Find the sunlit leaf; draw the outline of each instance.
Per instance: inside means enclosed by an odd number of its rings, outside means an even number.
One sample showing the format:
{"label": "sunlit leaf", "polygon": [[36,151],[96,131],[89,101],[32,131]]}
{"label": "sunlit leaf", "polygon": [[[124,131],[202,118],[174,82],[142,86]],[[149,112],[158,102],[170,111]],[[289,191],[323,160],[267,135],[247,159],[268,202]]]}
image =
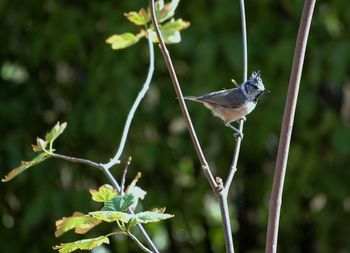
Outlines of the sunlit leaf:
{"label": "sunlit leaf", "polygon": [[33,144],[32,147],[33,151],[35,152],[39,152],[44,150],[45,149],[46,149],[48,142],[38,137],[37,136],[36,143],[37,144]]}
{"label": "sunlit leaf", "polygon": [[109,238],[106,236],[101,236],[94,238],[81,240],[69,243],[63,243],[55,246],[52,248],[59,251],[59,253],[69,253],[79,249],[82,250],[90,250],[99,246],[104,243],[109,244]]}
{"label": "sunlit leaf", "polygon": [[139,40],[143,35],[143,33],[140,33],[136,35],[132,33],[127,32],[127,33],[113,35],[106,39],[107,44],[111,44],[112,49],[116,49],[115,50],[119,49],[123,49],[128,47],[138,42]]}
{"label": "sunlit leaf", "polygon": [[136,184],[141,177],[141,173],[139,171],[133,180],[127,188],[125,192],[127,194],[131,194],[133,195],[135,199],[133,205],[131,206],[134,210],[136,207],[139,199],[142,199],[142,201],[147,193],[147,192],[143,190],[143,189],[137,186],[136,185]]}
{"label": "sunlit leaf", "polygon": [[62,134],[65,129],[67,125],[67,123],[65,122],[61,124],[59,123],[61,122],[57,122],[55,126],[52,128],[50,132],[46,134],[45,138],[46,142],[50,143],[54,142],[57,137]]}
{"label": "sunlit leaf", "polygon": [[135,198],[132,194],[128,194],[121,196],[119,195],[112,198],[111,200],[107,201],[102,209],[104,211],[124,211],[130,207],[134,204]]}
{"label": "sunlit leaf", "polygon": [[56,227],[55,236],[58,237],[70,230],[74,229],[75,233],[79,234],[83,234],[87,232],[102,222],[101,220],[93,218],[91,216],[76,212],[70,217],[64,217],[61,219],[56,221]]}
{"label": "sunlit leaf", "polygon": [[50,157],[51,156],[46,153],[40,153],[40,154],[30,161],[22,161],[20,166],[10,171],[7,175],[3,177],[1,181],[3,182],[7,182],[11,180],[18,175],[27,169],[31,167],[40,163]]}
{"label": "sunlit leaf", "polygon": [[93,212],[89,212],[89,215],[96,219],[107,222],[121,221],[126,223],[127,222],[132,218],[132,215],[125,212],[113,211],[97,211]]}
{"label": "sunlit leaf", "polygon": [[143,25],[147,24],[150,20],[150,16],[149,13],[146,12],[145,9],[141,8],[138,12],[132,11],[134,12],[129,12],[124,14],[129,21],[137,25]]}
{"label": "sunlit leaf", "polygon": [[155,210],[142,212],[135,214],[134,218],[135,218],[137,223],[144,223],[157,222],[161,220],[168,219],[174,217],[174,215],[170,214],[163,213],[165,209],[157,209]]}
{"label": "sunlit leaf", "polygon": [[[178,43],[181,42],[181,38],[180,31],[189,27],[190,23],[191,22],[184,21],[181,19],[176,20],[172,19],[160,27],[160,30],[165,43],[170,44]],[[151,36],[153,42],[158,43],[158,39],[155,32],[153,31],[150,36]]]}
{"label": "sunlit leaf", "polygon": [[180,0],[173,0],[169,3],[165,4],[163,8],[160,10],[159,17],[159,22],[161,22],[165,21],[174,16],[175,12],[176,9],[178,5]]}
{"label": "sunlit leaf", "polygon": [[117,195],[117,193],[115,189],[111,186],[107,184],[104,185],[98,188],[98,190],[92,189],[89,191],[91,195],[93,200],[97,202],[106,202],[110,200]]}

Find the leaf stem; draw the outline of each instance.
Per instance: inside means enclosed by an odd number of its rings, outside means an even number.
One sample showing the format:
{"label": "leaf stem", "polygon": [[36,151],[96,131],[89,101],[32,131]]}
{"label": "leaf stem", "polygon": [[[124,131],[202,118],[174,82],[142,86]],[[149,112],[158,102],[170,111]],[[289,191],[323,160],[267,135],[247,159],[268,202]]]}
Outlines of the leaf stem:
{"label": "leaf stem", "polygon": [[289,84],[287,98],[283,118],[278,151],[273,182],[273,185],[270,199],[269,214],[267,235],[265,253],[275,253],[277,250],[278,231],[283,189],[290,144],[295,112],[300,84],[307,42],[316,0],[305,0],[298,33],[295,49],[293,62]]}
{"label": "leaf stem", "polygon": [[141,243],[136,236],[135,236],[130,232],[128,230],[127,234],[131,237],[130,238],[134,240],[143,251],[149,253],[153,253],[153,252]]}

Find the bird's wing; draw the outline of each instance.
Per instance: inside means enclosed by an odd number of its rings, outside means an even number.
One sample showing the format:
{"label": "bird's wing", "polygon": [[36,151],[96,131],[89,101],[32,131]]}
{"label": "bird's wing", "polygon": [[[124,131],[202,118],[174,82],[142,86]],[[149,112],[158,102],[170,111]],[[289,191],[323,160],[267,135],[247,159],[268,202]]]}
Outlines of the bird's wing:
{"label": "bird's wing", "polygon": [[236,89],[224,90],[212,93],[198,97],[194,100],[200,101],[198,102],[210,103],[218,105],[229,108],[238,108],[242,106],[246,101],[246,99],[244,95],[240,90],[240,88],[234,88]]}

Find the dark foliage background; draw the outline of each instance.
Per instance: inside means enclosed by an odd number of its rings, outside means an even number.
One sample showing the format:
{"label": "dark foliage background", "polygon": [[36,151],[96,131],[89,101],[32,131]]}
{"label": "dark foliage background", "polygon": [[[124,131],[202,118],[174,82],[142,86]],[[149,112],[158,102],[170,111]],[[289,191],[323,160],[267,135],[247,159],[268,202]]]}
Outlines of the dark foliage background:
{"label": "dark foliage background", "polygon": [[[123,18],[123,12],[138,9],[147,5],[146,1],[36,1],[2,0],[0,4],[0,63],[1,67],[0,90],[0,166],[2,175],[32,155],[30,147],[36,136],[42,136],[58,121],[68,121],[68,128],[56,145],[60,153],[106,162],[116,150],[127,113],[146,76],[148,63],[147,44],[145,40],[124,51],[112,51],[104,41],[111,34],[137,30]],[[280,228],[279,251],[287,253],[303,252],[322,253],[333,252],[350,253],[350,204],[349,107],[350,31],[349,0],[332,0],[327,2],[319,1],[316,8],[308,47],[297,112],[286,180]],[[163,252],[223,252],[224,243],[218,208],[203,176],[188,134],[185,129],[171,83],[160,52],[156,47],[156,70],[151,88],[134,120],[123,159],[131,155],[133,160],[128,177],[130,181],[137,171],[144,173],[140,185],[149,192],[143,203],[145,208],[167,206],[167,211],[176,215],[174,219],[146,227]],[[262,98],[256,110],[248,117],[238,170],[232,191],[231,201],[235,243],[238,252],[264,252],[268,210],[268,202],[272,181],[278,140],[294,47],[303,1],[275,1],[246,1],[248,25],[249,72],[260,69],[266,85],[273,93]],[[0,250],[5,253],[28,252],[51,252],[51,245],[112,231],[113,226],[102,226],[84,236],[66,235],[61,238],[54,238],[54,221],[64,216],[69,216],[75,211],[85,212],[99,208],[90,201],[88,189],[108,182],[103,174],[95,169],[58,160],[49,160],[0,187]],[[231,86],[230,79],[242,80],[242,60],[239,3],[231,0],[207,1],[181,1],[177,16],[191,21],[191,27],[182,33],[183,43],[169,47],[185,94],[197,95]],[[234,144],[232,133],[207,110],[196,104],[188,104],[199,137],[208,158],[217,175],[225,176],[230,163]],[[117,237],[103,252],[141,252],[132,241]],[[120,178],[122,165],[113,169],[114,176]],[[9,66],[17,70],[12,75]]]}

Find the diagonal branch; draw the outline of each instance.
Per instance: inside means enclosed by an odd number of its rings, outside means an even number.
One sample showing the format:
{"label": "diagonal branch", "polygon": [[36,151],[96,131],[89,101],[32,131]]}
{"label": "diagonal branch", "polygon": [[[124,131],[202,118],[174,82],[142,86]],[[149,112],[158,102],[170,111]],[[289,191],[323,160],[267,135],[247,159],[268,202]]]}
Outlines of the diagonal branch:
{"label": "diagonal branch", "polygon": [[204,155],[198,139],[186,106],[178,79],[169,53],[162,37],[156,17],[154,0],[150,0],[149,3],[151,10],[151,16],[152,20],[158,40],[160,44],[161,51],[163,55],[165,61],[170,75],[172,80],[173,85],[178,99],[182,113],[186,123],[187,128],[189,132],[194,146],[198,157],[200,161],[203,171],[206,176],[208,181],[214,192],[216,192],[217,186],[218,186],[212,174],[209,166]]}
{"label": "diagonal branch", "polygon": [[131,109],[130,110],[125,124],[123,132],[118,149],[116,153],[112,159],[107,163],[103,165],[108,169],[115,165],[120,163],[120,158],[124,149],[131,123],[134,117],[134,115],[139,105],[149,88],[152,78],[154,70],[154,50],[153,45],[150,34],[148,37],[148,41],[150,56],[150,61],[149,68],[146,80],[142,88],[134,102]]}
{"label": "diagonal branch", "polygon": [[287,99],[284,112],[281,132],[277,157],[272,191],[270,199],[269,215],[267,235],[265,253],[275,253],[277,250],[277,243],[279,222],[282,199],[282,195],[285,176],[292,131],[300,83],[307,42],[314,8],[316,0],[305,0],[303,11],[301,18],[297,39],[288,90]]}

